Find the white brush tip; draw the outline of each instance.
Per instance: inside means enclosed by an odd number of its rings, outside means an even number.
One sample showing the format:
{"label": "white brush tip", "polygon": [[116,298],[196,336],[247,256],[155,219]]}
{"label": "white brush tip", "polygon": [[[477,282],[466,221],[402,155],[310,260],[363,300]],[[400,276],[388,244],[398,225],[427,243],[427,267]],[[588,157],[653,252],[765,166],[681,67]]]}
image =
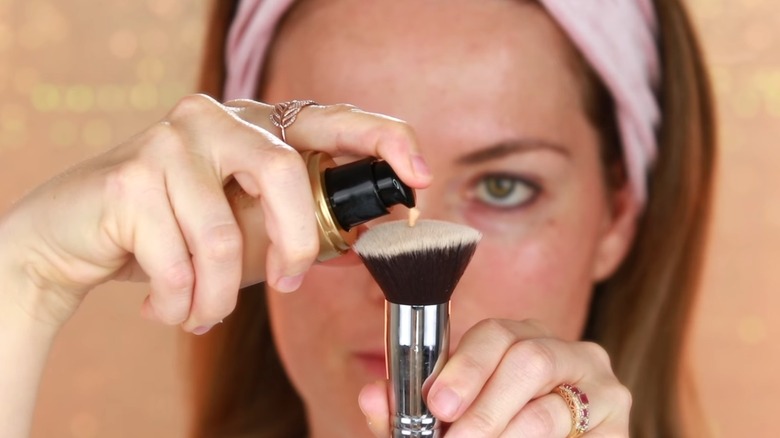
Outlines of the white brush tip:
{"label": "white brush tip", "polygon": [[481,238],[481,233],[472,227],[445,221],[433,220],[418,220],[415,226],[410,227],[407,221],[402,220],[378,224],[362,234],[352,248],[360,255],[366,257],[391,257],[406,253],[441,248],[451,248],[459,246],[467,246],[476,244]]}

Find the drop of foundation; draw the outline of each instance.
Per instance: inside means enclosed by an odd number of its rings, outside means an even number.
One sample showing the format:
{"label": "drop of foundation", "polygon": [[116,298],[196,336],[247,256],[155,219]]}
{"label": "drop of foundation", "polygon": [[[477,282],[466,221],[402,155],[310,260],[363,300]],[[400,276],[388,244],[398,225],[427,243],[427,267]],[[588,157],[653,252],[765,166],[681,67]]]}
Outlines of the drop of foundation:
{"label": "drop of foundation", "polygon": [[414,207],[409,209],[408,214],[408,225],[409,227],[413,227],[415,226],[417,221],[421,214],[421,211],[416,207]]}

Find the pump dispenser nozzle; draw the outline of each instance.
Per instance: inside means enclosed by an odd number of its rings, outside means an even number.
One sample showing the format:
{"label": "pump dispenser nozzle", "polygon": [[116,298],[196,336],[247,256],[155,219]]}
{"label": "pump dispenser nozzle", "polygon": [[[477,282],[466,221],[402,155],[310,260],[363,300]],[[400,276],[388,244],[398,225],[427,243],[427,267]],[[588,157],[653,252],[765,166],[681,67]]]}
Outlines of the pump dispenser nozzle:
{"label": "pump dispenser nozzle", "polygon": [[414,191],[400,180],[387,162],[377,160],[373,158],[368,158],[325,170],[324,175],[325,190],[332,210],[340,227],[346,231],[354,227],[370,220],[387,214],[392,206],[402,204],[410,208],[415,206]]}
{"label": "pump dispenser nozzle", "polygon": [[308,168],[316,209],[317,218],[320,234],[320,252],[317,260],[323,261],[336,257],[347,251],[357,238],[356,226],[389,213],[389,208],[398,204],[403,204],[410,208],[415,206],[415,191],[401,181],[387,162],[371,157],[338,166],[326,153],[306,151],[302,154]]}

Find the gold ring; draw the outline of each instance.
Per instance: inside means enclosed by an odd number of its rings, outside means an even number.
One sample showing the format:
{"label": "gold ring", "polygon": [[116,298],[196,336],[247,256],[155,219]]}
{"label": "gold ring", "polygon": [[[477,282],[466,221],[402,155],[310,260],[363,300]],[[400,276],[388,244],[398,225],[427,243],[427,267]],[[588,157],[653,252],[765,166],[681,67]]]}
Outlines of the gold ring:
{"label": "gold ring", "polygon": [[317,103],[311,100],[291,100],[291,101],[279,103],[274,105],[272,113],[270,117],[273,124],[281,129],[281,137],[284,142],[286,142],[286,136],[285,129],[292,125],[292,124],[296,119],[299,112],[305,107],[311,105],[317,105]]}
{"label": "gold ring", "polygon": [[587,395],[574,385],[568,384],[562,384],[557,387],[553,391],[563,398],[570,410],[572,425],[571,430],[567,438],[576,438],[584,434],[589,429],[589,401]]}

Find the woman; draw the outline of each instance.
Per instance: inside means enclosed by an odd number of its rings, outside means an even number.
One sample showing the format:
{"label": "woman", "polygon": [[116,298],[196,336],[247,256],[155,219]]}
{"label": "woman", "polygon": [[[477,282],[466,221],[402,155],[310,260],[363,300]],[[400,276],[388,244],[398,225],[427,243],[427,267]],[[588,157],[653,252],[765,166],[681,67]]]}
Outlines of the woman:
{"label": "woman", "polygon": [[[685,14],[677,0],[618,3],[597,11],[578,2],[544,1],[413,1],[308,0],[295,3],[267,2],[257,11],[250,3],[216,2],[203,90],[217,98],[252,97],[269,103],[309,98],[324,103],[349,102],[366,111],[392,114],[408,123],[342,106],[306,106],[285,133],[289,145],[344,155],[378,155],[388,160],[405,182],[418,189],[418,203],[427,217],[466,223],[481,230],[484,238],[452,301],[452,356],[428,393],[428,407],[449,425],[447,436],[578,436],[581,413],[571,412],[555,389],[570,384],[590,399],[587,430],[603,435],[680,436],[683,432],[678,390],[686,323],[693,300],[708,210],[713,156],[711,105],[699,53]],[[152,291],[142,310],[145,315],[202,335],[225,317],[225,321],[195,343],[196,389],[195,436],[326,437],[388,435],[388,411],[382,367],[382,294],[353,255],[309,268],[317,248],[301,159],[272,134],[281,135],[269,120],[270,106],[248,101],[217,102],[197,96],[184,99],[162,123],[40,188],[8,212],[0,223],[0,272],[9,293],[4,293],[2,348],[34,365],[2,373],[7,393],[28,396],[0,419],[23,435],[39,373],[51,339],[91,286],[113,278],[149,278]],[[266,266],[267,290],[245,290],[232,314],[242,281],[241,258],[248,232],[237,227],[221,187],[232,175],[249,194],[262,199],[271,245]],[[256,22],[275,31],[265,54],[263,33],[254,34]],[[219,67],[225,56],[231,69],[226,77]]]}

